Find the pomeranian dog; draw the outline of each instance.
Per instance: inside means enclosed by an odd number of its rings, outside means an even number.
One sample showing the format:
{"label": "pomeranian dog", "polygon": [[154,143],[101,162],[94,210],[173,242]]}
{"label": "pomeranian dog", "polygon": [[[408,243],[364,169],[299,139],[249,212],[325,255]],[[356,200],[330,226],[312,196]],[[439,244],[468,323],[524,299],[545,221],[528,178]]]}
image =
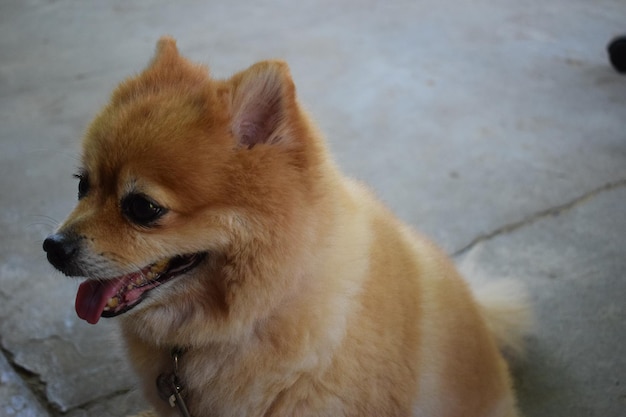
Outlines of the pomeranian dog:
{"label": "pomeranian dog", "polygon": [[64,274],[88,278],[78,288],[75,306],[79,317],[94,325],[102,317],[118,316],[130,360],[158,417],[350,416],[518,417],[510,374],[501,350],[519,351],[528,311],[524,302],[500,298],[508,291],[487,291],[481,302],[457,273],[451,261],[431,243],[395,218],[365,187],[343,176],[329,155],[321,135],[297,101],[295,88],[286,63],[279,61],[260,62],[226,80],[212,79],[207,69],[180,56],[173,38],[160,38],[155,56],[145,71],[123,82],[86,131],[78,180],[78,205],[56,232],[42,243],[50,263]]}

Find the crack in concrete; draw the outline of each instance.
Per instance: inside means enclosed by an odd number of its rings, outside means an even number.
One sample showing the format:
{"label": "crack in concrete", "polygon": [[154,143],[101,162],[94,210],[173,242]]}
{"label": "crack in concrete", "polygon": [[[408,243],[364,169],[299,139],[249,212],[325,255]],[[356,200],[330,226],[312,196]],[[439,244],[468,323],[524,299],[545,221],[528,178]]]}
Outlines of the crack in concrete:
{"label": "crack in concrete", "polygon": [[21,379],[26,387],[33,395],[44,411],[46,411],[50,417],[56,417],[61,416],[60,410],[52,403],[48,401],[46,394],[46,383],[41,379],[40,375],[22,366],[15,361],[13,353],[2,345],[1,344],[0,350],[6,359],[9,365],[13,370]]}
{"label": "crack in concrete", "polygon": [[[23,382],[25,386],[32,394],[47,414],[51,417],[60,417],[65,416],[73,412],[82,410],[86,411],[91,407],[96,405],[101,402],[111,400],[119,396],[125,395],[131,392],[131,388],[117,390],[93,399],[71,408],[64,411],[54,402],[50,401],[46,393],[46,383],[41,377],[41,375],[19,364],[15,359],[15,355],[0,342],[0,352],[6,359],[12,369]],[[61,338],[56,335],[40,339],[30,339],[33,340],[44,340],[57,338]]]}
{"label": "crack in concrete", "polygon": [[128,394],[134,390],[130,388],[128,389],[123,389],[111,392],[111,393],[98,397],[70,409],[62,415],[73,413],[72,412],[83,410],[81,411],[88,411],[88,408],[96,405],[102,402],[107,402],[105,401],[111,400],[119,396],[122,396]]}
{"label": "crack in concrete", "polygon": [[624,187],[626,187],[626,178],[607,183],[602,186],[592,190],[568,202],[538,212],[519,221],[504,225],[488,233],[480,235],[461,248],[452,253],[452,257],[458,257],[464,254],[480,243],[490,240],[501,235],[510,233],[548,217],[557,216],[572,209],[602,193]]}

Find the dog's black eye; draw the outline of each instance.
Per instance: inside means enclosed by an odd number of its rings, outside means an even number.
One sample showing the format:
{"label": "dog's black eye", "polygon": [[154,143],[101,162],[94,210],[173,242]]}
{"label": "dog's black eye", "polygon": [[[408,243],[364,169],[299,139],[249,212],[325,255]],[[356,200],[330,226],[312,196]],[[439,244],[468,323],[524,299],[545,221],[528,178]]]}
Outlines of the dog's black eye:
{"label": "dog's black eye", "polygon": [[131,221],[142,226],[148,226],[164,214],[165,214],[166,210],[158,205],[147,197],[140,194],[130,194],[123,199],[121,206],[123,214]]}
{"label": "dog's black eye", "polygon": [[86,196],[86,195],[90,189],[88,176],[85,174],[76,174],[75,177],[79,179],[78,192],[78,198],[79,200]]}

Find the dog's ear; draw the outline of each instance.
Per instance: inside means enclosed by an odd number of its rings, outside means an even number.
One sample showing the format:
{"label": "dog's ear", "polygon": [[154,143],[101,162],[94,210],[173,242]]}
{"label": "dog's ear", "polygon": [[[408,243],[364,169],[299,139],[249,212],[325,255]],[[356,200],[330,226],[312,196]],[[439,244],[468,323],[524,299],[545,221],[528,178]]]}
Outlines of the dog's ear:
{"label": "dog's ear", "polygon": [[287,64],[281,61],[265,61],[256,64],[231,78],[232,88],[232,109],[231,130],[241,146],[250,147],[261,143],[272,144],[287,141],[293,133],[290,127],[290,121],[296,109],[295,88]]}
{"label": "dog's ear", "polygon": [[159,66],[168,67],[176,64],[176,62],[180,59],[180,55],[178,51],[175,39],[169,36],[163,36],[158,40],[156,48],[156,52],[148,67],[151,68]]}
{"label": "dog's ear", "polygon": [[165,35],[157,41],[156,53],[146,68],[139,74],[124,81],[114,92],[112,96],[112,104],[115,105],[123,103],[147,92],[154,92],[174,85],[179,86],[185,86],[193,89],[203,84],[208,78],[208,69],[200,65],[195,65],[180,55],[174,39]]}

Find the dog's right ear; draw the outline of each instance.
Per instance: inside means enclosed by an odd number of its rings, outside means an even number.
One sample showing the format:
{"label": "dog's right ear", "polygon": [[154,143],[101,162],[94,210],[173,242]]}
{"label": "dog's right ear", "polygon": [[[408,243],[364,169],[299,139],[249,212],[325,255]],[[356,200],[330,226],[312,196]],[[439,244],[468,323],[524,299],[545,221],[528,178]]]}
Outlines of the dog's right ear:
{"label": "dog's right ear", "polygon": [[114,92],[112,96],[112,104],[117,105],[130,100],[144,93],[150,93],[173,86],[185,86],[189,88],[197,88],[208,80],[208,69],[200,65],[195,65],[180,55],[174,39],[168,36],[164,36],[157,41],[156,53],[146,68],[139,74],[124,81]]}
{"label": "dog's right ear", "polygon": [[176,40],[169,36],[163,36],[158,40],[156,48],[156,52],[148,67],[151,68],[159,66],[168,67],[176,64],[179,59],[181,58],[176,45]]}
{"label": "dog's right ear", "polygon": [[232,77],[231,130],[241,146],[250,148],[260,143],[271,144],[281,143],[291,140],[294,133],[290,123],[296,110],[295,88],[287,64],[281,61],[265,61],[256,64],[244,71]]}

